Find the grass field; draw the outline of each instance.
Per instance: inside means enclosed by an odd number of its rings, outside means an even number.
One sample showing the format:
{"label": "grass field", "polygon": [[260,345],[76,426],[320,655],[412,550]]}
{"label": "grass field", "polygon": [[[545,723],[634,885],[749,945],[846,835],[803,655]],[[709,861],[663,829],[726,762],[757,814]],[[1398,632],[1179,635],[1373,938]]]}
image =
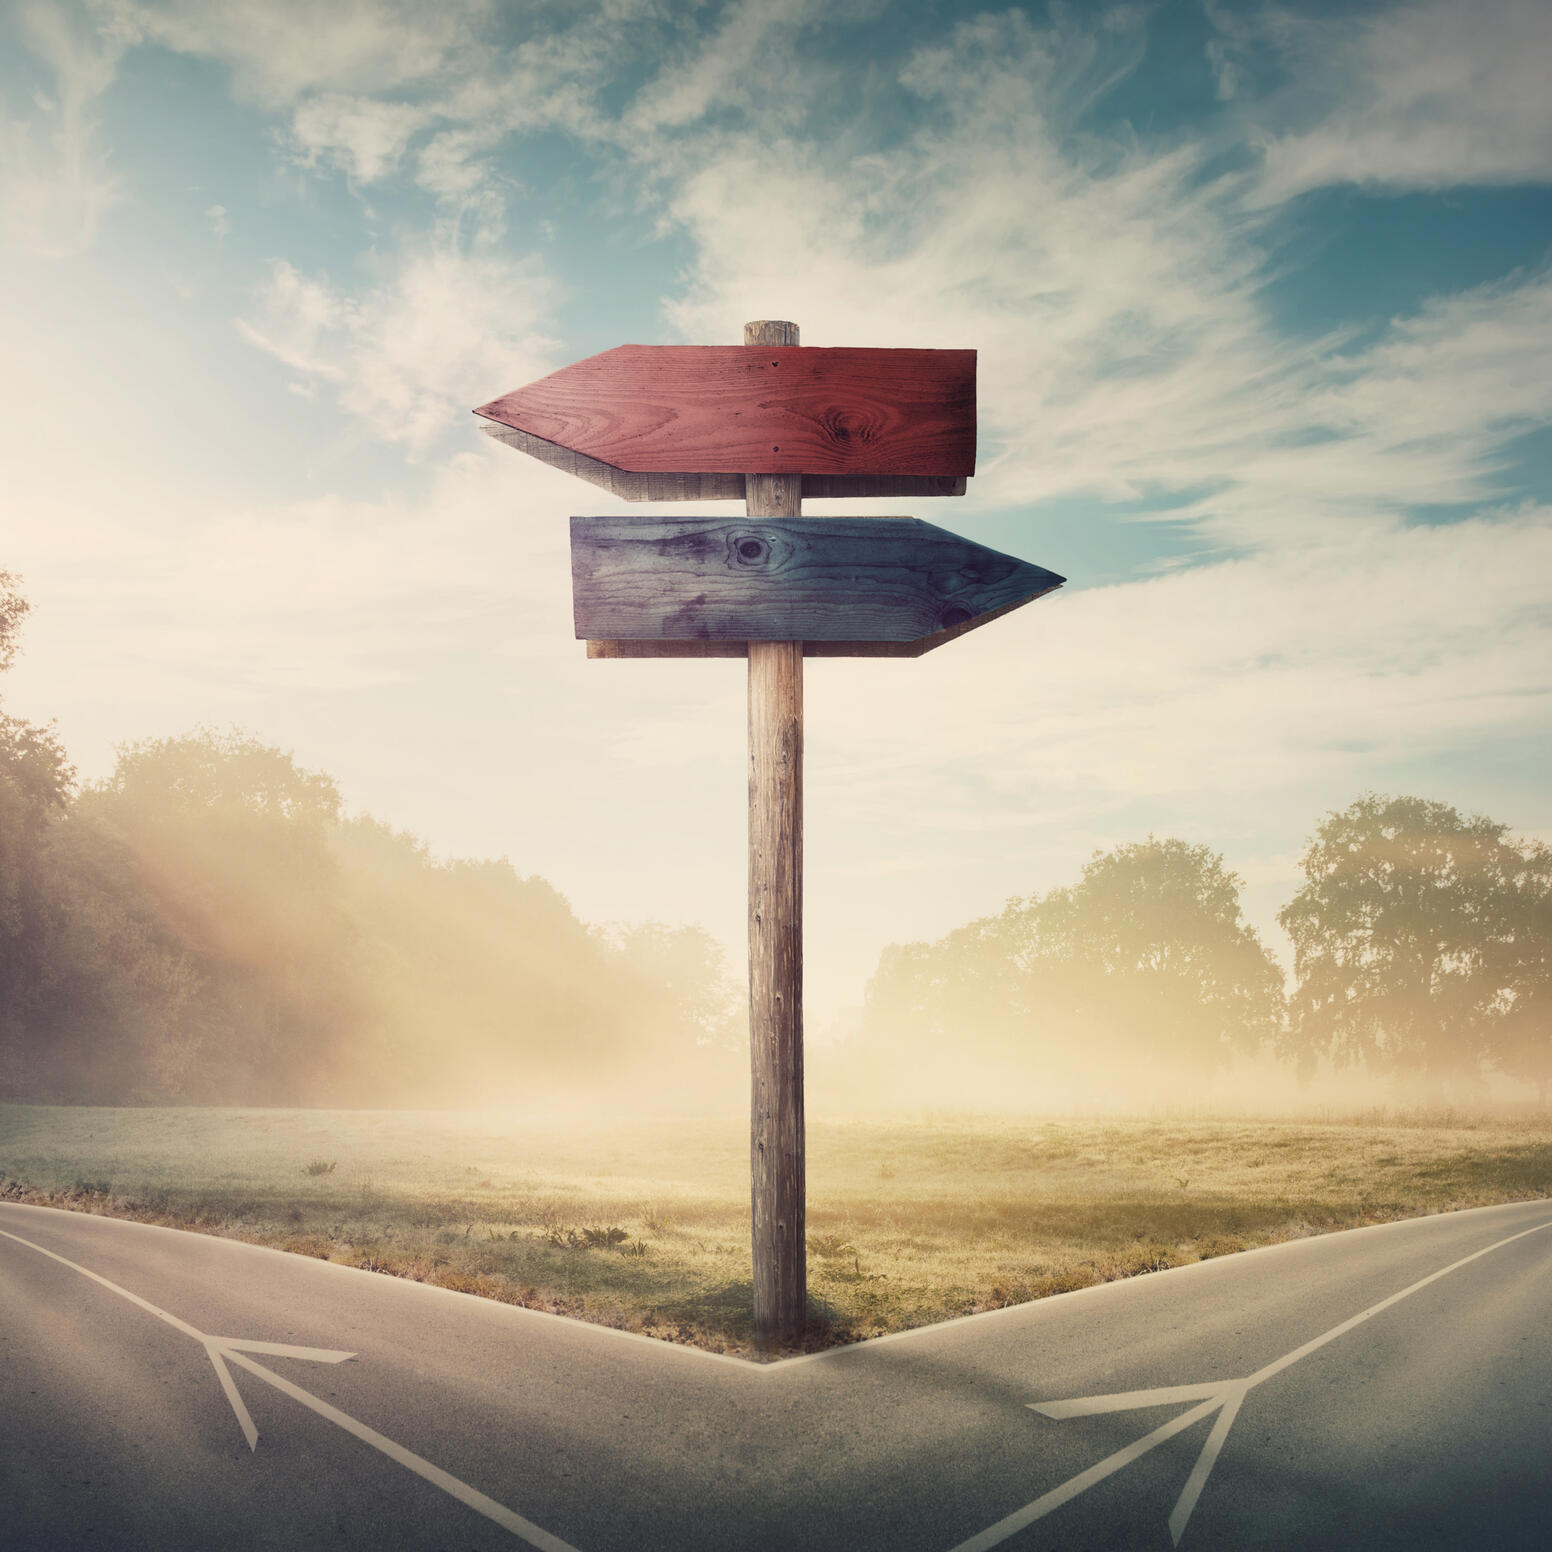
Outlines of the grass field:
{"label": "grass field", "polygon": [[[676,1121],[595,1131],[487,1114],[206,1109],[98,1109],[0,1105],[0,1196],[221,1234],[723,1351],[750,1350],[747,1134],[742,1126]],[[809,1123],[809,1348],[823,1347],[1308,1234],[1457,1208],[1552,1195],[1552,1121],[1384,1114],[1351,1121],[947,1118]]]}

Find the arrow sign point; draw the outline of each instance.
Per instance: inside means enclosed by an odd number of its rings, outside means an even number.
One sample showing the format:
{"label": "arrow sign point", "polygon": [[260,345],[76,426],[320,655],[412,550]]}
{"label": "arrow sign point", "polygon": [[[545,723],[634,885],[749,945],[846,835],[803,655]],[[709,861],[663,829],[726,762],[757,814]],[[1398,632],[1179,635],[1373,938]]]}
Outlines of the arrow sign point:
{"label": "arrow sign point", "polygon": [[205,1336],[202,1341],[223,1390],[251,1451],[256,1451],[259,1436],[256,1426],[237,1388],[226,1360],[227,1356],[236,1352],[261,1353],[272,1356],[289,1357],[334,1364],[352,1359],[357,1355],[347,1351],[308,1347],[245,1339]]}

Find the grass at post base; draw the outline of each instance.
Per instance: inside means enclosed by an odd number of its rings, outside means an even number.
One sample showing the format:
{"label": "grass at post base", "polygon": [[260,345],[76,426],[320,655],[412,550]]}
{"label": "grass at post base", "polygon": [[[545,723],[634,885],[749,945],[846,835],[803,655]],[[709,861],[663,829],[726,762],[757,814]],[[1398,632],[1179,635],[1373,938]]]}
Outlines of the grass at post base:
{"label": "grass at post base", "polygon": [[[752,1328],[746,1131],[738,1124],[676,1121],[587,1131],[538,1119],[475,1113],[163,1108],[111,1109],[0,1105],[0,1197],[213,1233],[716,1351],[758,1357]],[[1302,1236],[1444,1210],[1552,1196],[1552,1121],[1544,1115],[1497,1117],[1448,1113],[1317,1120],[925,1117],[809,1123],[808,1328],[800,1350],[815,1350]]]}

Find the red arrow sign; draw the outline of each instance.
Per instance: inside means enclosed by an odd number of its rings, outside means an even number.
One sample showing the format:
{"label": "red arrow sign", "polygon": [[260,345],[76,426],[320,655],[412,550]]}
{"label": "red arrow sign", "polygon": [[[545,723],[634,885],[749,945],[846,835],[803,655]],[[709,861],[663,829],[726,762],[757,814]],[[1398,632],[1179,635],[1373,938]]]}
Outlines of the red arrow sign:
{"label": "red arrow sign", "polygon": [[975,350],[949,350],[731,346],[727,347],[625,345],[586,359],[480,407],[475,413],[619,469],[634,472],[875,474],[959,477],[975,472]]}

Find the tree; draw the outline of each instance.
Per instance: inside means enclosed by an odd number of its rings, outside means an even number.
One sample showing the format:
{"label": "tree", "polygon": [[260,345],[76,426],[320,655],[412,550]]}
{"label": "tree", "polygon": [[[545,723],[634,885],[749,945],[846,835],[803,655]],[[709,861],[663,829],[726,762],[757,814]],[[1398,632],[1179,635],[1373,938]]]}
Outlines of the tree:
{"label": "tree", "polygon": [[31,606],[19,591],[20,578],[8,571],[0,570],[0,671],[7,669],[14,660],[21,625]]}
{"label": "tree", "polygon": [[1535,1084],[1541,1105],[1546,1106],[1552,1084],[1552,849],[1538,843],[1521,848],[1522,864],[1515,875],[1502,998],[1498,1015],[1489,1033],[1490,1056],[1496,1066],[1508,1075]]}
{"label": "tree", "polygon": [[[0,781],[10,786],[9,800],[35,824],[64,811],[76,775],[52,726],[42,728],[0,711]],[[18,591],[19,579],[12,573],[0,570],[0,673],[11,666],[19,649],[18,636],[21,625],[31,607]]]}
{"label": "tree", "polygon": [[[52,728],[34,725],[0,710],[0,1093],[16,1088],[30,1062],[27,1033],[46,1000],[51,960],[51,893],[47,856],[49,832],[66,811],[75,775]],[[17,652],[19,627],[30,609],[12,573],[0,571],[0,672],[9,667]]]}
{"label": "tree", "polygon": [[1322,1054],[1341,1065],[1360,1061],[1375,1071],[1416,1074],[1437,1085],[1479,1077],[1510,1003],[1516,956],[1524,954],[1529,921],[1516,926],[1526,856],[1507,839],[1505,826],[1481,816],[1464,817],[1451,805],[1415,798],[1367,794],[1322,822],[1301,860],[1306,882],[1278,917],[1294,943],[1296,983],[1287,1046],[1307,1071]]}
{"label": "tree", "polygon": [[[193,1026],[201,1032],[198,1060],[169,1057],[162,1066],[196,1069],[206,1097],[237,1094],[249,1102],[288,1102],[329,1096],[351,1019],[346,979],[351,926],[339,900],[338,873],[327,836],[338,817],[341,799],[331,778],[298,768],[291,756],[240,732],[200,729],[184,737],[144,741],[121,748],[113,776],[82,794],[78,814],[124,848],[132,859],[136,885],[166,938],[198,966],[201,985]],[[162,1030],[170,1054],[183,1047],[182,1035],[168,1023]]]}
{"label": "tree", "polygon": [[201,1098],[207,1063],[200,997],[206,983],[193,957],[175,942],[141,889],[135,859],[118,839],[74,809],[48,830],[42,857],[46,905],[41,993],[29,1009],[20,1091],[38,1097],[111,1104]]}
{"label": "tree", "polygon": [[1209,847],[1153,838],[1094,855],[1074,889],[1053,891],[1028,914],[1029,958],[1066,964],[1076,1024],[1115,1046],[1147,1050],[1198,1068],[1225,1065],[1234,1053],[1251,1054],[1278,1031],[1282,1013],[1282,976],[1277,964],[1241,915],[1239,879]]}
{"label": "tree", "polygon": [[727,971],[722,947],[702,927],[687,925],[674,928],[653,921],[633,925],[617,932],[615,950],[629,989],[629,1025],[633,1039],[651,1048],[654,1057],[674,1059],[704,1046],[731,1047],[738,1045],[737,1020],[743,997]]}
{"label": "tree", "polygon": [[1009,902],[1002,913],[961,927],[939,942],[887,948],[867,991],[863,1037],[877,1048],[944,1053],[972,1045],[988,1073],[1009,1074],[1015,1062],[1054,1081],[1064,1076],[1092,1087],[1097,1076],[1111,1093],[1123,1077],[1165,1064],[1176,1071],[1197,1072],[1227,1063],[1235,1052],[1252,1053],[1281,1027],[1283,982],[1280,969],[1241,915],[1238,879],[1208,847],[1151,838],[1094,855],[1074,887]]}

